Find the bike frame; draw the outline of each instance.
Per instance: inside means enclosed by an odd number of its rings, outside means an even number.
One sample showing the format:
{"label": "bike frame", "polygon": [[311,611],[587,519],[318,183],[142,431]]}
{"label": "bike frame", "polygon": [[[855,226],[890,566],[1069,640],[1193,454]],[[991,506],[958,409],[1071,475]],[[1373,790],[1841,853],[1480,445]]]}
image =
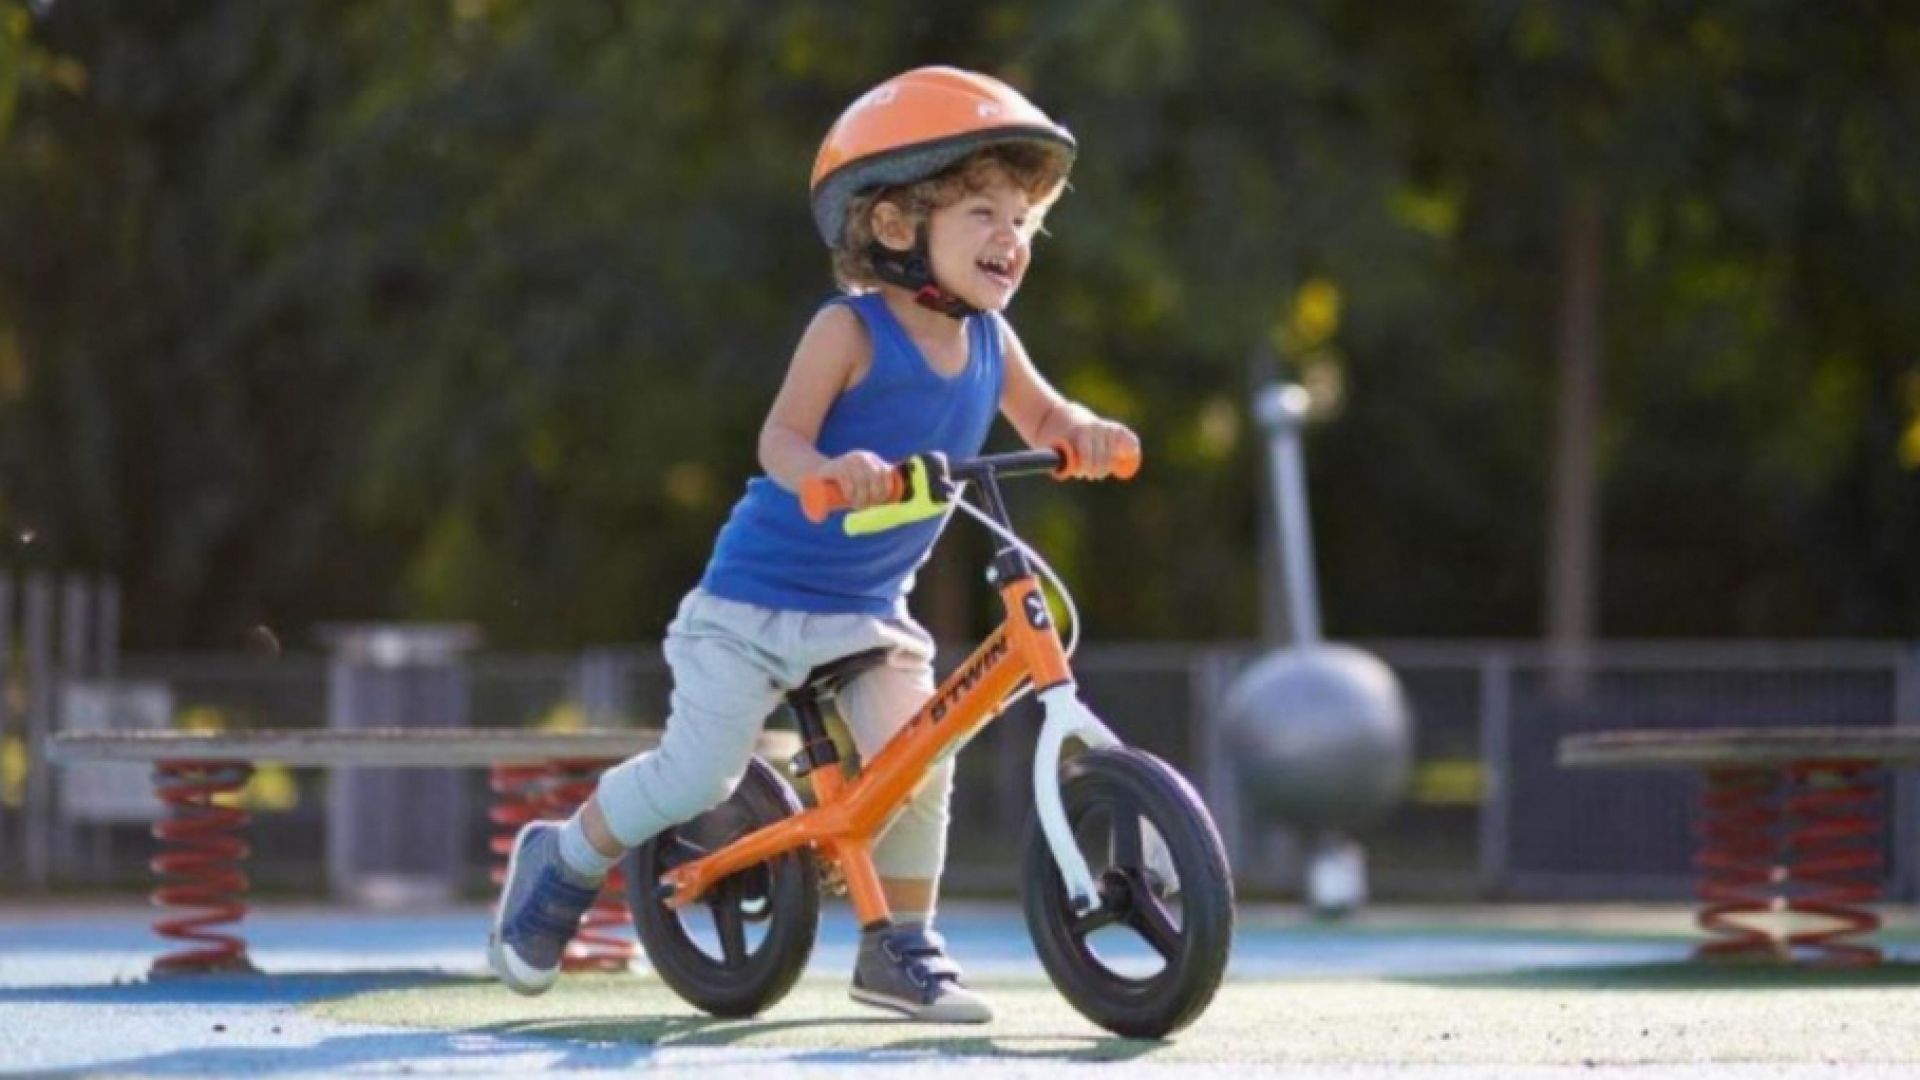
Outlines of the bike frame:
{"label": "bike frame", "polygon": [[[1075,907],[1084,912],[1099,906],[1098,891],[1065,817],[1057,781],[1061,750],[1069,737],[1096,748],[1121,744],[1078,698],[1067,655],[1035,573],[1021,552],[1008,543],[995,556],[993,573],[1006,617],[946,679],[901,730],[849,780],[838,763],[812,771],[817,806],[753,832],[661,875],[663,901],[675,909],[697,900],[724,877],[809,844],[840,866],[862,926],[888,920],[891,915],[871,858],[871,847],[932,769],[954,753],[1003,712],[1009,696],[1026,680],[1035,687],[1046,713],[1036,753],[1033,776],[1038,817]],[[986,510],[1004,527],[1009,521],[995,480],[998,473],[1057,469],[1060,459],[1052,450],[985,457],[953,467],[956,476],[967,475],[978,482]]]}

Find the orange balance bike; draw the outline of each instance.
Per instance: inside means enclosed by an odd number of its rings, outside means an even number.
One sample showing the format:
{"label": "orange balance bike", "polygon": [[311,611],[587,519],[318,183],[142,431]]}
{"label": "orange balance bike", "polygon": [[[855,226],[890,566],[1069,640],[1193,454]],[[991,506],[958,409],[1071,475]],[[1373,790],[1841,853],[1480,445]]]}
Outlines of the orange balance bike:
{"label": "orange balance bike", "polygon": [[[1228,961],[1234,915],[1231,877],[1215,826],[1195,790],[1172,766],[1150,754],[1124,745],[1081,700],[1037,573],[1046,573],[1071,613],[1071,599],[1046,564],[1012,532],[998,481],[1009,476],[1072,473],[1071,451],[1059,448],[948,462],[938,455],[916,456],[895,469],[896,502],[843,516],[848,532],[870,532],[963,509],[999,538],[988,576],[1003,600],[1006,620],[949,676],[896,736],[856,770],[841,759],[827,728],[824,711],[839,688],[885,658],[884,650],[850,656],[818,668],[788,699],[803,743],[790,772],[811,779],[816,805],[806,809],[783,774],[756,757],[726,802],[632,850],[626,865],[630,907],[639,938],[659,976],[687,1001],[716,1016],[753,1016],[777,1002],[792,988],[808,963],[818,929],[823,875],[843,881],[863,927],[890,919],[870,849],[933,766],[955,753],[1030,688],[1043,706],[1033,767],[1034,806],[1024,846],[1023,912],[1039,958],[1055,986],[1087,1019],[1122,1036],[1159,1038],[1190,1024],[1211,1002]],[[823,481],[801,493],[807,516],[818,523],[845,505],[837,489]],[[1069,739],[1082,745],[1079,753],[1063,755]],[[1138,459],[1123,463],[1122,476],[1132,476]]]}

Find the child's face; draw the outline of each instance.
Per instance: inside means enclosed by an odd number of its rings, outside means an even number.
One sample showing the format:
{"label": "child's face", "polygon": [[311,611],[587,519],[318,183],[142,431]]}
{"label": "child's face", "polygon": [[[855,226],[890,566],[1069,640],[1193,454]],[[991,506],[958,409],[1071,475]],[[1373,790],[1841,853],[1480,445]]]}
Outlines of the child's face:
{"label": "child's face", "polygon": [[929,245],[935,276],[942,286],[979,310],[1005,311],[1031,262],[1032,240],[1040,225],[1041,209],[1034,207],[1027,193],[1002,175],[995,175],[980,191],[967,193],[956,202],[933,211],[929,219]]}

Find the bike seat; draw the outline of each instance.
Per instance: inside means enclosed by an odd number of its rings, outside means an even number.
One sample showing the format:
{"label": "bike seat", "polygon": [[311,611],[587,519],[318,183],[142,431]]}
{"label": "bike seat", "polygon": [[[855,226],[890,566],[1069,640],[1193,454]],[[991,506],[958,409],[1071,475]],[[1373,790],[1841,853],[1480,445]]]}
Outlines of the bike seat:
{"label": "bike seat", "polygon": [[870,669],[884,663],[891,652],[887,647],[877,647],[872,649],[849,655],[814,668],[800,687],[786,694],[788,701],[815,700],[835,694],[848,683]]}

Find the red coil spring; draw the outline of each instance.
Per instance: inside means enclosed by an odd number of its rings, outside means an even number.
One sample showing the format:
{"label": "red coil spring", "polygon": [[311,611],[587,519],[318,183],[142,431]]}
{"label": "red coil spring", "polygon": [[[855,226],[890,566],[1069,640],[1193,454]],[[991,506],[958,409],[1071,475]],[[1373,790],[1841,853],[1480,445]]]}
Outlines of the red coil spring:
{"label": "red coil spring", "polygon": [[151,969],[157,974],[197,971],[255,971],[241,937],[212,929],[241,922],[247,910],[244,898],[250,882],[238,864],[250,854],[249,846],[238,834],[250,821],[245,811],[213,804],[214,796],[243,789],[253,770],[245,763],[162,761],[155,766],[155,793],[169,808],[169,816],[153,825],[151,832],[162,848],[149,865],[166,883],[151,892],[154,905],[193,912],[155,920],[154,931],[163,938],[200,944],[158,958]]}
{"label": "red coil spring", "polygon": [[[1703,807],[1703,842],[1695,865],[1701,872],[1699,926],[1715,938],[1696,950],[1703,957],[1759,953],[1792,960],[1796,950],[1808,950],[1817,962],[1840,965],[1876,965],[1882,957],[1878,948],[1847,940],[1878,929],[1879,917],[1861,907],[1881,896],[1878,789],[1864,778],[1871,765],[1855,762],[1804,762],[1783,770],[1731,769],[1709,771]],[[1827,927],[1778,933],[1749,923],[1747,918],[1784,913],[1823,917]]]}
{"label": "red coil spring", "polygon": [[1762,769],[1715,769],[1707,772],[1701,829],[1702,840],[1693,864],[1702,876],[1697,890],[1703,905],[1697,914],[1697,925],[1714,938],[1697,948],[1701,956],[1724,956],[1757,952],[1778,953],[1780,947],[1772,935],[1745,922],[1744,917],[1772,912],[1776,848],[1774,833],[1780,816],[1775,799],[1776,773]]}
{"label": "red coil spring", "polygon": [[[489,783],[497,799],[488,816],[498,828],[489,847],[498,859],[491,874],[496,886],[504,881],[506,864],[519,829],[531,820],[557,820],[569,817],[592,792],[600,772],[609,762],[594,760],[563,760],[535,766],[495,766]],[[624,876],[616,864],[593,907],[583,917],[580,930],[562,958],[563,970],[625,971],[637,954],[636,942],[622,933],[630,924],[626,903]]]}
{"label": "red coil spring", "polygon": [[1787,833],[1784,839],[1790,878],[1798,888],[1787,904],[1790,911],[1827,918],[1830,927],[1789,935],[1789,945],[1816,950],[1825,963],[1850,966],[1879,964],[1880,950],[1848,939],[1875,932],[1880,926],[1879,916],[1861,906],[1877,901],[1882,896],[1881,801],[1879,788],[1869,762],[1801,762],[1789,768],[1790,792],[1786,800]]}

